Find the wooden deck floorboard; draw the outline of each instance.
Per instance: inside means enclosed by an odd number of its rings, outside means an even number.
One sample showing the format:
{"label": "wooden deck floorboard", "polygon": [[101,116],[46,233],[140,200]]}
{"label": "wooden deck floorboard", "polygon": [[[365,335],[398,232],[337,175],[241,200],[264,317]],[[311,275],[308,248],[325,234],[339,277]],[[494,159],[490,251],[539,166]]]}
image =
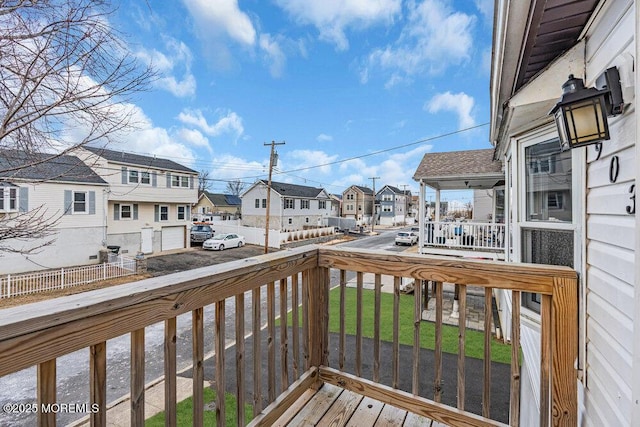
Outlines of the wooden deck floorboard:
{"label": "wooden deck floorboard", "polygon": [[341,388],[330,384],[325,384],[317,391],[309,390],[293,405],[287,411],[278,421],[276,425],[299,426],[333,426],[337,427],[346,426],[405,427],[432,426],[433,421],[429,419],[403,410],[395,407]]}

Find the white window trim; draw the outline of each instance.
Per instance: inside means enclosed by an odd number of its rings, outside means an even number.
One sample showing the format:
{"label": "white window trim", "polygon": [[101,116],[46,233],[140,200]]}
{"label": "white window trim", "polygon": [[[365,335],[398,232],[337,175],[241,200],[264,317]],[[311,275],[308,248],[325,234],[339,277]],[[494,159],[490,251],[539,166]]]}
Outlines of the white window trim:
{"label": "white window trim", "polygon": [[[168,222],[169,220],[170,210],[168,205],[159,205],[158,212],[158,221],[161,222]],[[163,219],[162,216],[162,211],[164,207],[166,210],[166,219]]]}
{"label": "white window trim", "polygon": [[[78,191],[72,190],[71,193],[71,212],[72,214],[81,215],[85,215],[89,214],[89,192],[87,191]],[[85,198],[84,200],[84,204],[85,208],[84,211],[76,211],[76,207],[75,206],[76,202],[75,198],[76,194],[84,194]]]}
{"label": "white window trim", "polygon": [[[187,217],[188,217],[187,213],[187,209],[189,209],[189,206],[187,205],[177,205],[176,210],[176,219],[179,221],[187,221]],[[183,218],[180,218],[180,210],[183,209]]]}
{"label": "white window trim", "polygon": [[[151,172],[147,171],[143,171],[139,172],[139,183],[143,185],[151,185],[152,181]],[[145,174],[148,181],[149,182],[145,182],[143,179],[143,176],[145,176]]]}
{"label": "white window trim", "polygon": [[[17,212],[19,211],[19,206],[20,200],[19,202],[20,193],[18,187],[8,186],[0,186],[0,193],[2,193],[3,199],[3,206],[0,212],[6,213]],[[14,208],[10,208],[11,200],[11,191],[15,192],[14,200],[15,204]]]}
{"label": "white window trim", "polygon": [[[118,219],[120,220],[129,221],[133,220],[134,212],[133,204],[120,204],[119,209],[119,215]],[[123,208],[124,206],[128,206],[130,208],[129,213],[130,213],[130,217],[126,218],[123,216]]]}
{"label": "white window trim", "polygon": [[[524,164],[524,152],[527,147],[557,138],[556,126],[552,123],[521,138],[511,140],[517,149],[511,151],[511,158],[513,186],[514,192],[520,196],[513,206],[513,240],[512,245],[514,262],[522,262],[521,235],[524,229],[568,230],[574,232],[574,269],[584,277],[586,267],[582,255],[585,249],[582,235],[586,222],[586,214],[584,210],[586,196],[585,192],[586,180],[586,153],[585,148],[573,149],[571,162],[572,168],[572,222],[526,221],[526,195],[525,168],[529,166]],[[522,306],[521,311],[522,316],[538,323],[540,322],[540,315],[534,311]],[[505,206],[508,199],[513,204],[508,187],[505,192]],[[584,300],[584,281],[581,281],[580,299]],[[508,217],[507,210],[504,217]],[[583,327],[581,333],[585,333]]]}

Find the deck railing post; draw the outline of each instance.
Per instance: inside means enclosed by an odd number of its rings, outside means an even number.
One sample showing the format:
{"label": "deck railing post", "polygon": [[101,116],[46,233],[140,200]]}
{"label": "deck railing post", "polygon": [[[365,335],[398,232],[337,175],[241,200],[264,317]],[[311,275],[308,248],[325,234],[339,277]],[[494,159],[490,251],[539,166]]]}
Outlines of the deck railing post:
{"label": "deck railing post", "polygon": [[550,423],[554,426],[577,426],[577,370],[575,363],[577,358],[578,340],[578,291],[576,278],[555,278],[553,285],[552,316],[552,339],[553,345],[551,349],[552,366],[551,413],[552,419]]}
{"label": "deck railing post", "polygon": [[310,366],[316,366],[327,365],[328,361],[328,308],[329,268],[316,267],[309,270],[307,275],[309,284],[307,293],[309,314],[307,319]]}

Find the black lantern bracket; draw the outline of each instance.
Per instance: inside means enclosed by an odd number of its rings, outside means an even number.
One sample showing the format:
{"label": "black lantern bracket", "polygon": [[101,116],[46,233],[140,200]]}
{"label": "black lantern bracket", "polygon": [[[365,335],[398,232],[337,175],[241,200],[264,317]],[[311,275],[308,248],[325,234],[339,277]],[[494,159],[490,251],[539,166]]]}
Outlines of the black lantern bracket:
{"label": "black lantern bracket", "polygon": [[616,116],[623,113],[624,109],[624,103],[620,78],[620,75],[617,67],[610,67],[596,79],[596,88],[599,90],[608,90],[610,94],[604,98],[607,102],[607,110],[608,116]]}

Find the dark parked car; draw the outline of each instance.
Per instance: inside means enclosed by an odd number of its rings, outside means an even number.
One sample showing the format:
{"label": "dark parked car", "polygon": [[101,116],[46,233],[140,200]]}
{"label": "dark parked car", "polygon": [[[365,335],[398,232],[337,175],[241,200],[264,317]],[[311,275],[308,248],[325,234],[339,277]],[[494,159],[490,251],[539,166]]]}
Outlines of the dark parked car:
{"label": "dark parked car", "polygon": [[205,241],[213,236],[215,232],[210,225],[204,224],[194,224],[191,229],[190,238],[192,243],[201,243]]}

